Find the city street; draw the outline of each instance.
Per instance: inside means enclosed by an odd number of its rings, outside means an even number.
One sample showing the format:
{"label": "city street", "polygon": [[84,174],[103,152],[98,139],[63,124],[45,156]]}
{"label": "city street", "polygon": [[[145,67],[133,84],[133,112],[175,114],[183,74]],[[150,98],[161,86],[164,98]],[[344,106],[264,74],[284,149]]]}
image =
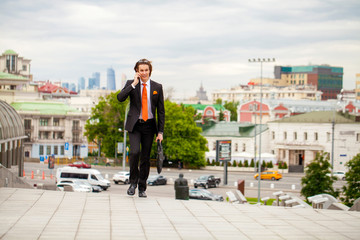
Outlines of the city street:
{"label": "city street", "polygon": [[[218,188],[210,188],[209,191],[226,197],[226,192],[237,189],[237,184],[238,180],[245,180],[245,197],[258,197],[258,181],[253,178],[254,174],[253,172],[228,172],[228,184],[224,185],[224,171],[195,170],[183,169],[179,170],[175,168],[164,168],[161,174],[168,179],[167,185],[157,186],[148,186],[147,190],[148,196],[165,197],[174,197],[175,193],[173,183],[178,178],[180,173],[184,173],[184,178],[188,180],[189,187],[193,189],[193,181],[201,175],[213,175],[217,177],[220,177],[222,182]],[[301,179],[304,175],[303,173],[285,173],[280,181],[261,180],[261,197],[272,196],[272,193],[280,190],[300,197]],[[33,163],[25,162],[25,179],[32,184],[55,184],[56,169],[63,165],[57,166],[52,171],[53,179],[50,179],[51,170],[47,168],[47,164]],[[126,191],[129,185],[121,184],[115,184],[112,180],[112,176],[117,172],[122,171],[122,167],[118,167],[92,166],[92,168],[100,171],[104,177],[108,179],[111,183],[111,187],[106,191],[111,194],[119,194],[126,195]],[[338,181],[333,185],[337,188],[341,188],[346,181]],[[156,168],[151,168],[150,175],[157,174]],[[31,179],[31,172],[34,171],[34,179]],[[42,174],[43,170],[45,174],[45,180],[42,179]]]}

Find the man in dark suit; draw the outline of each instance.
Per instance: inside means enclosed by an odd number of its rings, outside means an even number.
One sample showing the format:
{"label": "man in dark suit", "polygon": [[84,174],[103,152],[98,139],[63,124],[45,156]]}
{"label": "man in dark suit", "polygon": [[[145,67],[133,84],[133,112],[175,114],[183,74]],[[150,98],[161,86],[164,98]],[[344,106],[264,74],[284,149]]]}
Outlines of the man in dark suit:
{"label": "man in dark suit", "polygon": [[[155,133],[157,135],[156,140],[163,141],[163,135],[165,119],[164,99],[162,85],[150,79],[152,68],[151,62],[146,59],[141,59],[134,65],[135,75],[133,80],[128,80],[122,90],[117,96],[118,100],[121,102],[125,101],[130,96],[130,107],[127,118],[125,129],[129,132],[130,148],[130,186],[126,193],[129,195],[134,195],[136,187],[139,187],[139,197],[147,197],[146,193],[147,181],[150,169],[150,154]],[[139,158],[140,160],[140,168],[139,165]]]}

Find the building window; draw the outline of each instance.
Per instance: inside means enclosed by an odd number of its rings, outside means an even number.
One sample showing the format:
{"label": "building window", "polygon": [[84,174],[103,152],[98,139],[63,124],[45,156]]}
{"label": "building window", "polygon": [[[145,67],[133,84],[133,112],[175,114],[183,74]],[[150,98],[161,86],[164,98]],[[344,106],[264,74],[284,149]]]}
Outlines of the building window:
{"label": "building window", "polygon": [[294,132],[294,140],[297,140],[297,132]]}
{"label": "building window", "polygon": [[48,131],[44,132],[43,133],[43,139],[49,139],[49,135],[51,135],[49,133],[51,132],[46,132]]}
{"label": "building window", "polygon": [[288,139],[287,138],[287,132],[284,132],[284,140]]}
{"label": "building window", "polygon": [[54,146],[54,155],[58,155],[58,146]]}
{"label": "building window", "polygon": [[64,146],[61,146],[60,149],[60,155],[64,155]]}
{"label": "building window", "polygon": [[41,145],[39,147],[39,155],[44,155],[44,147],[45,146]]}
{"label": "building window", "polygon": [[316,131],[314,134],[314,140],[317,141],[318,141],[318,133]]}
{"label": "building window", "polygon": [[27,71],[27,66],[25,65],[23,65],[22,68],[23,71]]}
{"label": "building window", "polygon": [[74,120],[73,123],[73,130],[80,130],[80,126],[78,125],[80,125],[78,120]]}
{"label": "building window", "polygon": [[329,142],[331,139],[331,133],[329,132],[327,132],[327,141]]}
{"label": "building window", "polygon": [[51,155],[51,146],[47,146],[46,150],[46,154],[49,155]]}
{"label": "building window", "polygon": [[59,126],[60,124],[60,119],[58,118],[54,118],[53,122],[53,126]]}
{"label": "building window", "polygon": [[304,132],[304,140],[307,140],[307,132]]}
{"label": "building window", "polygon": [[42,118],[40,118],[40,126],[48,126],[48,119]]}
{"label": "building window", "polygon": [[274,141],[275,137],[275,133],[276,132],[272,131],[272,138]]}
{"label": "building window", "polygon": [[235,152],[238,152],[238,143],[236,143],[235,146]]}
{"label": "building window", "polygon": [[24,123],[25,130],[31,129],[31,120],[27,119],[26,120],[25,118]]}
{"label": "building window", "polygon": [[245,152],[246,150],[246,145],[247,144],[243,143],[242,151]]}

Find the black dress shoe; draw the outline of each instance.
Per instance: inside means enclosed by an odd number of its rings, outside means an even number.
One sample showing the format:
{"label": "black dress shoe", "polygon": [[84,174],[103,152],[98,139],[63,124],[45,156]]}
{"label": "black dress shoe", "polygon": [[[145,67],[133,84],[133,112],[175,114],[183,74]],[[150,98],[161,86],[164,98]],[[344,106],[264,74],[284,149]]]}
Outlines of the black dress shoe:
{"label": "black dress shoe", "polygon": [[127,194],[130,195],[134,195],[135,193],[136,185],[134,184],[130,184],[130,186],[128,190],[127,189]]}
{"label": "black dress shoe", "polygon": [[146,198],[147,196],[145,191],[139,191],[139,197]]}

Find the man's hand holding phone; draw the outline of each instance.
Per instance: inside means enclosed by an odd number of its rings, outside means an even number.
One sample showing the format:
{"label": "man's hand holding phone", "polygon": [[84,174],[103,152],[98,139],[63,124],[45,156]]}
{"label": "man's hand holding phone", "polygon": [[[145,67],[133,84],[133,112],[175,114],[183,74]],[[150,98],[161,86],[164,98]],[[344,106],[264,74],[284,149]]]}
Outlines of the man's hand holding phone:
{"label": "man's hand holding phone", "polygon": [[134,78],[134,80],[132,84],[134,87],[139,83],[140,79],[140,74],[137,72],[136,71]]}

